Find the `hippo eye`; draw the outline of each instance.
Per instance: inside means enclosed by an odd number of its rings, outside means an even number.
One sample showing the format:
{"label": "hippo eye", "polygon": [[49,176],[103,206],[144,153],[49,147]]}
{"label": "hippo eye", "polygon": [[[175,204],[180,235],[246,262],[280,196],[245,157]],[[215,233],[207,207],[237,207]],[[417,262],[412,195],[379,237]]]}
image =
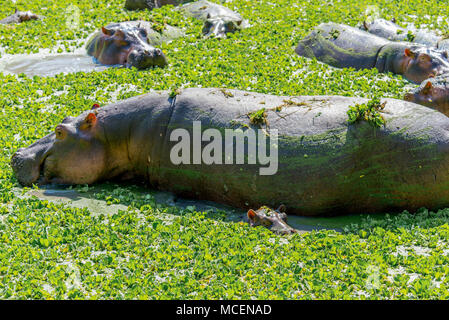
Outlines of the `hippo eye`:
{"label": "hippo eye", "polygon": [[140,31],[139,32],[142,37],[147,37],[147,35],[148,35],[146,30],[144,29],[140,29]]}

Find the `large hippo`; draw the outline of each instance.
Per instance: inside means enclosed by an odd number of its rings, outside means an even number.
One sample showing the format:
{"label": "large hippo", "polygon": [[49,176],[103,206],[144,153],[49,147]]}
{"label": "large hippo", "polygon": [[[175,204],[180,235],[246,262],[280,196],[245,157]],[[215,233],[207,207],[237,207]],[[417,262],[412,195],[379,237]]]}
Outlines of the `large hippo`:
{"label": "large hippo", "polygon": [[149,9],[151,10],[155,8],[159,8],[165,5],[172,5],[177,6],[188,2],[195,1],[193,0],[126,0],[125,4],[125,8],[129,10],[140,10]]}
{"label": "large hippo", "polygon": [[[135,67],[139,69],[143,69],[156,66],[161,67],[167,65],[167,60],[161,49],[157,48],[150,44],[150,39],[162,40],[163,34],[159,37],[155,37],[156,31],[151,28],[151,23],[143,21],[126,21],[128,22],[113,23],[101,28],[101,30],[93,34],[86,46],[87,53],[95,58],[101,63],[107,65],[123,65],[127,67]],[[161,44],[156,42],[155,45]]]}
{"label": "large hippo", "polygon": [[227,33],[233,33],[241,29],[248,27],[248,23],[243,19],[241,15],[224,6],[204,0],[200,0],[195,2],[185,4],[179,8],[187,14],[197,19],[204,21],[203,32],[204,36],[209,36],[213,35],[217,37],[225,37]]}
{"label": "large hippo", "polygon": [[[246,209],[267,205],[273,208],[284,203],[289,213],[303,215],[335,215],[345,213],[369,213],[394,210],[415,210],[423,206],[432,209],[447,207],[449,203],[449,118],[433,109],[401,100],[385,99],[382,113],[386,122],[384,126],[376,127],[365,121],[349,124],[347,112],[350,106],[367,103],[367,99],[335,96],[307,96],[291,97],[209,88],[190,88],[176,94],[166,91],[150,93],[84,112],[77,117],[64,119],[53,132],[13,155],[11,164],[19,183],[29,186],[34,183],[88,184],[111,179],[143,179],[152,187],[174,192],[182,196],[211,200]],[[231,137],[258,136],[258,162],[251,161],[249,143],[242,149],[241,153],[233,152],[234,144],[221,137],[223,132]],[[265,114],[264,121],[254,121],[254,114]],[[269,151],[272,162],[262,156]],[[213,152],[214,160],[210,161]]]}
{"label": "large hippo", "polygon": [[383,19],[375,19],[370,22],[364,22],[360,25],[360,29],[364,30],[370,33],[387,39],[393,41],[405,41],[423,44],[424,45],[434,47],[443,50],[449,50],[449,40],[446,36],[441,36],[430,30],[418,29],[411,27],[404,28],[395,23],[396,22]]}
{"label": "large hippo", "polygon": [[447,58],[447,52],[434,48],[430,48],[423,45],[401,42],[394,42],[347,25],[332,23],[324,23],[315,28],[307,37],[300,41],[295,51],[298,55],[316,59],[335,67],[343,68],[351,67],[357,69],[364,69],[377,68],[379,72],[389,72],[402,75],[411,82],[419,83],[428,78],[449,72],[449,62]]}
{"label": "large hippo", "polygon": [[19,11],[16,9],[14,14],[5,18],[1,20],[0,19],[0,24],[14,24],[32,20],[40,20],[44,17],[35,14],[30,11]]}

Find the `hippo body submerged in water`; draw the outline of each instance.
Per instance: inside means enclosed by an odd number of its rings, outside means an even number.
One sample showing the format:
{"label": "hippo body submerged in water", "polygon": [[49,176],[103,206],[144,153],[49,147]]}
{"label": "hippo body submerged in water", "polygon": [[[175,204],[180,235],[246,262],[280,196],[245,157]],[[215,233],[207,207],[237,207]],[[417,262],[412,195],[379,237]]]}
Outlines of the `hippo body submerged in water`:
{"label": "hippo body submerged in water", "polygon": [[167,65],[167,60],[161,49],[157,48],[150,44],[150,39],[157,32],[151,29],[151,23],[143,21],[127,21],[129,22],[111,23],[97,32],[91,37],[86,46],[87,53],[95,58],[101,63],[107,65],[123,65],[127,67],[135,67],[139,69],[143,69],[156,66],[161,67]]}
{"label": "hippo body submerged in water", "polygon": [[179,8],[181,10],[187,14],[197,19],[204,21],[203,32],[205,36],[213,35],[217,37],[225,37],[227,33],[233,33],[241,29],[248,27],[248,23],[243,19],[241,15],[224,6],[204,0],[194,2],[185,4]]}
{"label": "hippo body submerged in water", "polygon": [[437,48],[443,50],[449,50],[449,39],[443,36],[438,35],[434,32],[430,30],[418,29],[411,27],[404,28],[400,26],[393,21],[389,21],[384,19],[375,19],[371,22],[365,22],[361,24],[360,29],[364,30],[370,33],[387,39],[393,41],[405,41],[417,43]]}
{"label": "hippo body submerged in water", "polygon": [[323,23],[316,28],[307,37],[300,41],[295,51],[298,55],[319,60],[335,67],[342,68],[368,69],[377,68],[379,72],[389,72],[402,75],[407,79],[415,83],[419,83],[428,78],[449,72],[449,62],[447,58],[447,52],[417,44],[402,42],[393,42],[347,25],[331,23]]}
{"label": "hippo body submerged in water", "polygon": [[0,20],[0,24],[14,24],[32,20],[39,20],[43,19],[43,17],[35,14],[30,11],[19,11],[16,9],[15,13],[12,15]]}
{"label": "hippo body submerged in water", "polygon": [[[144,179],[151,187],[174,192],[180,196],[210,200],[246,209],[264,206],[276,207],[281,203],[285,204],[289,213],[303,215],[335,215],[345,213],[367,213],[403,210],[415,210],[421,207],[435,209],[449,206],[449,118],[435,110],[402,100],[386,99],[383,111],[385,126],[378,128],[364,121],[349,125],[347,112],[350,106],[367,102],[367,99],[335,96],[318,96],[284,97],[230,90],[225,95],[221,89],[206,88],[184,89],[175,98],[167,91],[150,93],[86,112],[75,118],[68,117],[50,134],[26,148],[18,150],[12,157],[11,165],[19,182],[24,185],[52,183],[87,184],[113,179],[127,178]],[[258,137],[258,162],[248,163],[249,142],[241,153],[230,151],[226,146],[239,150],[234,143],[228,144],[221,134],[227,129],[239,136]],[[252,124],[250,115],[260,110],[260,102],[264,102],[267,126]],[[194,121],[199,121],[202,129],[216,129],[198,133]],[[269,154],[269,160],[260,156]],[[271,173],[261,172],[271,168]],[[213,138],[215,148],[210,147]]]}

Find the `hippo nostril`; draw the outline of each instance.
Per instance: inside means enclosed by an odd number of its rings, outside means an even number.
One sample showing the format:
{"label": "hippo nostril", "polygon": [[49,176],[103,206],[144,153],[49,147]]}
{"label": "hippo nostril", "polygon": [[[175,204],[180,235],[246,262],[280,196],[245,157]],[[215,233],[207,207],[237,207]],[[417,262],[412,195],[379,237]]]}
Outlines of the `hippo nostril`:
{"label": "hippo nostril", "polygon": [[409,102],[413,101],[413,95],[409,93],[406,93],[404,96],[404,100],[409,101]]}

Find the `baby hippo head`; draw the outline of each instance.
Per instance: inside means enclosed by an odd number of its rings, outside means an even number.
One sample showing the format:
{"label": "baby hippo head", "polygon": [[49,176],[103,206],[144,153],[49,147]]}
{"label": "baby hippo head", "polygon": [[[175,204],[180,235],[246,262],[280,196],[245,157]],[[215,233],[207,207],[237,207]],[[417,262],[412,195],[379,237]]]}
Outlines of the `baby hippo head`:
{"label": "baby hippo head", "polygon": [[39,18],[38,16],[30,11],[17,11],[16,9],[16,14],[18,15],[20,22],[23,22],[31,20],[38,20]]}
{"label": "baby hippo head", "polygon": [[423,105],[437,110],[449,116],[449,78],[440,78],[445,76],[441,76],[439,77],[433,78],[426,80],[417,88],[411,92],[405,94],[404,100]]}
{"label": "baby hippo head", "polygon": [[93,55],[98,59],[100,63],[108,65],[114,65],[119,64],[128,67],[135,67],[139,69],[144,69],[157,66],[162,67],[167,64],[167,60],[161,49],[151,46],[148,42],[148,37],[146,29],[124,23],[114,27],[102,27],[100,38],[98,40],[99,42],[95,48]]}
{"label": "baby hippo head", "polygon": [[54,133],[48,135],[26,148],[19,149],[13,156],[11,160],[11,165],[17,178],[21,184],[26,186],[36,183],[42,184],[51,183],[74,184],[90,184],[100,179],[104,171],[106,159],[106,151],[101,139],[102,133],[97,123],[97,117],[93,111],[76,118],[68,117],[60,124],[56,126]]}
{"label": "baby hippo head", "polygon": [[412,82],[419,83],[429,78],[434,77],[449,72],[449,66],[448,55],[446,51],[435,49],[431,49],[424,47],[418,47],[414,50],[407,48],[404,51],[403,59],[404,67],[404,76]]}
{"label": "baby hippo head", "polygon": [[279,234],[289,234],[296,233],[296,230],[291,227],[287,224],[287,216],[284,209],[286,209],[284,205],[280,205],[277,210],[273,210],[269,208],[264,206],[260,208],[256,211],[250,209],[247,213],[248,220],[251,227],[262,226],[266,227],[273,232]]}
{"label": "baby hippo head", "polygon": [[206,37],[213,35],[218,38],[226,37],[226,33],[233,33],[241,29],[242,20],[236,20],[231,18],[223,17],[217,17],[215,18],[209,18],[205,21],[202,32]]}

